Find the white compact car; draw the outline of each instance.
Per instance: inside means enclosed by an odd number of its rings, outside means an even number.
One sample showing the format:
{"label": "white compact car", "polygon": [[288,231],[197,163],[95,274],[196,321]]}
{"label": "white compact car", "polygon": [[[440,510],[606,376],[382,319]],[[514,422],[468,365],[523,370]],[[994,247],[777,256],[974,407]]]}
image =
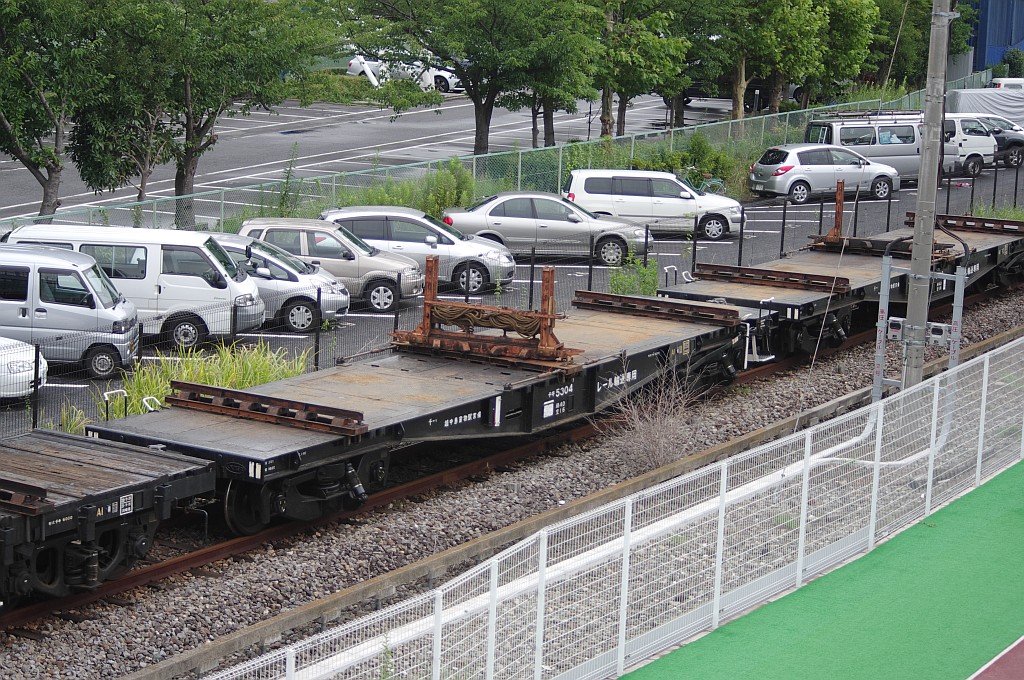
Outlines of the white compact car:
{"label": "white compact car", "polygon": [[[35,349],[33,345],[16,340],[0,337],[0,399],[22,398],[30,395],[33,389],[33,381],[35,374]],[[40,387],[46,383],[48,366],[44,358],[40,355],[39,377]]]}

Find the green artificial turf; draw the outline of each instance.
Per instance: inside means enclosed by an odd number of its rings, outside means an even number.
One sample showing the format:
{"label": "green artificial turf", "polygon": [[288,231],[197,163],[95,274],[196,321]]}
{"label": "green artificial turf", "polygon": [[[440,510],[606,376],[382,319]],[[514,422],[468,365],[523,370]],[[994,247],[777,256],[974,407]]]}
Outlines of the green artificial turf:
{"label": "green artificial turf", "polygon": [[625,676],[632,680],[698,679],[703,680],[843,679],[964,680],[1024,634],[1024,464],[1020,463],[855,561]]}

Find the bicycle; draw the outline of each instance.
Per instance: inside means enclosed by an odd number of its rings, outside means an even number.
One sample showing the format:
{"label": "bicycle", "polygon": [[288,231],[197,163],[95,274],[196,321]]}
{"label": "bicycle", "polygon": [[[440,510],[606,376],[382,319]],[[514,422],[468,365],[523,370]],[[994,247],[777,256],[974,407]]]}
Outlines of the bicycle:
{"label": "bicycle", "polygon": [[723,195],[727,193],[727,186],[725,181],[701,170],[701,169],[694,166],[688,166],[682,180],[688,184],[700,193],[709,193]]}

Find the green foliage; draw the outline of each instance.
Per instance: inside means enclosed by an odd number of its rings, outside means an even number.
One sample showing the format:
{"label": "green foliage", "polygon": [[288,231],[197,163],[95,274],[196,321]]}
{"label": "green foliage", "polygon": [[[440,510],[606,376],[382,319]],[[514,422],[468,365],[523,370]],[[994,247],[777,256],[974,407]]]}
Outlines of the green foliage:
{"label": "green foliage", "polygon": [[650,258],[646,264],[635,253],[630,252],[620,268],[611,270],[609,276],[609,292],[620,295],[655,295],[659,284],[659,267],[656,260]]}
{"label": "green foliage", "polygon": [[[142,364],[124,380],[124,388],[127,393],[127,415],[147,412],[142,402],[145,397],[155,397],[162,402],[170,392],[170,381],[176,380],[236,389],[241,389],[287,378],[305,373],[309,350],[295,356],[288,356],[285,349],[272,349],[262,341],[255,345],[219,345],[211,352],[204,350],[183,350],[167,355],[159,352],[155,361]],[[121,417],[125,412],[125,397],[117,396],[111,400],[109,411],[112,417]],[[100,413],[105,413],[106,405],[102,398],[102,388],[96,386],[93,397]]]}
{"label": "green foliage", "polygon": [[991,74],[993,78],[998,77],[1008,77],[1009,73],[1009,65],[1005,63],[1000,63],[998,64],[994,64],[989,67],[991,70]]}
{"label": "green foliage", "polygon": [[1002,61],[1007,67],[1007,77],[1024,77],[1024,51],[1017,48],[1009,48],[1004,54]]}

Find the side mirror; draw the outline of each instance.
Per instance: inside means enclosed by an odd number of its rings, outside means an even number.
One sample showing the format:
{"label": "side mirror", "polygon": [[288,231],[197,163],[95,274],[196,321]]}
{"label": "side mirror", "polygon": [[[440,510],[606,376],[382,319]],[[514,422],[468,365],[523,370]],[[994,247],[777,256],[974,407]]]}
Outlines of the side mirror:
{"label": "side mirror", "polygon": [[269,279],[272,278],[269,268],[265,267],[258,267],[254,269],[254,274],[258,277]]}
{"label": "side mirror", "polygon": [[87,293],[84,298],[83,302],[84,306],[85,306],[91,309],[95,309],[96,307],[94,293]]}
{"label": "side mirror", "polygon": [[567,213],[567,221],[571,223],[577,223],[577,224],[581,222],[580,218],[574,213]]}
{"label": "side mirror", "polygon": [[438,242],[438,238],[434,235],[427,235],[425,238],[425,243],[431,247],[436,249]]}
{"label": "side mirror", "polygon": [[680,198],[685,199],[691,199],[692,195],[688,192],[684,190],[680,191]]}
{"label": "side mirror", "polygon": [[[355,256],[352,251],[345,249],[340,252],[340,258],[346,260],[350,261],[355,260]],[[318,263],[313,263],[316,264]]]}
{"label": "side mirror", "polygon": [[246,244],[244,252],[246,260],[250,260],[252,256],[252,249],[251,244]]}

